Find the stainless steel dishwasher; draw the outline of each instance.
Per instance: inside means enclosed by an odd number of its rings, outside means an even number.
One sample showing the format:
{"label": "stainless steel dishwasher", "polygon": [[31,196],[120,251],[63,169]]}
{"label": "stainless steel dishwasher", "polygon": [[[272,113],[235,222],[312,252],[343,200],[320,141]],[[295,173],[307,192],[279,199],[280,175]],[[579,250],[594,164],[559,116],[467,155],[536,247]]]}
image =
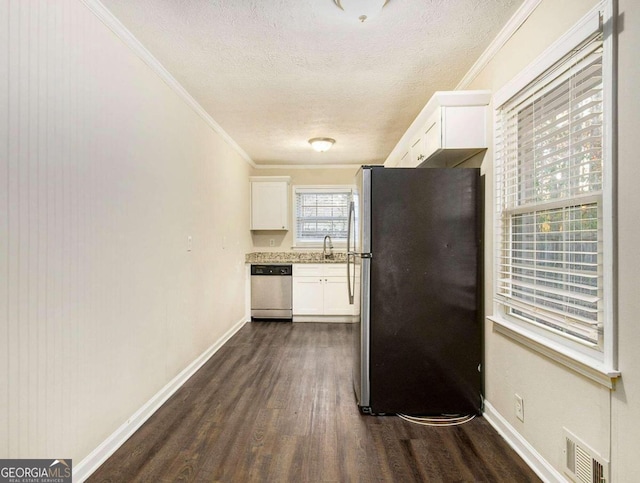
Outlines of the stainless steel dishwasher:
{"label": "stainless steel dishwasher", "polygon": [[292,265],[251,265],[251,320],[292,320]]}

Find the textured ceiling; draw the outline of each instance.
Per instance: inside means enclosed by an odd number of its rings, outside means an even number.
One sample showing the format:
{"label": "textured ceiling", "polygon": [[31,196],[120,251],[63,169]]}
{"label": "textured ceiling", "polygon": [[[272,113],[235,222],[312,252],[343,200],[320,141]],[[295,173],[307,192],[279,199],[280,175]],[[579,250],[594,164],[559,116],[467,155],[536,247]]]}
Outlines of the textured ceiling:
{"label": "textured ceiling", "polygon": [[[521,4],[523,0],[390,0],[379,16],[362,23],[348,21],[331,0],[102,0],[103,4],[129,29],[258,165],[381,163],[435,91],[453,89]],[[313,137],[333,137],[337,142],[329,152],[314,152],[306,141]]]}

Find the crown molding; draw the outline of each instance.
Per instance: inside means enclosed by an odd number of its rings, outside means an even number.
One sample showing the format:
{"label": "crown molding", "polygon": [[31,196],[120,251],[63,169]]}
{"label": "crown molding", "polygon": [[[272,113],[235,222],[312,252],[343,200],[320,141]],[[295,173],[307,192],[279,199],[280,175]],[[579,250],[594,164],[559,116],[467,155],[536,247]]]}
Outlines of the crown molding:
{"label": "crown molding", "polygon": [[264,169],[287,169],[291,170],[296,169],[358,169],[363,164],[333,164],[335,165],[328,164],[324,165],[318,164],[312,164],[308,165],[302,164],[276,165],[260,164],[255,164],[254,167],[259,170]]}
{"label": "crown molding", "polygon": [[[251,158],[205,110],[188,92],[140,42],[99,0],[81,0],[94,15],[121,40],[144,62],[188,105],[249,164],[255,169],[324,169],[328,168],[343,169],[353,168],[358,165],[257,165]],[[532,13],[542,0],[526,0],[511,18],[455,88],[456,90],[465,89],[477,76]]]}
{"label": "crown molding", "polygon": [[[471,68],[464,76],[453,90],[465,90],[473,81],[528,18],[541,2],[543,0],[525,0],[524,2],[509,20],[494,39],[476,61]],[[424,120],[425,113],[428,108],[428,103],[418,115],[390,153],[385,160],[385,165],[391,166],[391,160],[397,157],[401,151],[407,144],[410,138],[414,136],[416,127],[421,124]]]}
{"label": "crown molding", "polygon": [[255,163],[251,158],[207,112],[146,48],[99,0],[81,0],[84,5],[108,28],[145,63],[188,105],[250,165],[256,167]]}
{"label": "crown molding", "polygon": [[541,2],[543,0],[526,0],[514,14],[505,25],[457,85],[454,90],[461,90],[467,88],[471,83],[489,63],[500,50],[522,25],[528,18]]}
{"label": "crown molding", "polygon": [[596,5],[590,10],[572,27],[547,48],[542,53],[495,93],[493,107],[498,108],[515,97],[521,91],[536,78],[541,75],[564,57],[573,49],[602,31],[601,18],[601,10],[603,6],[602,2]]}

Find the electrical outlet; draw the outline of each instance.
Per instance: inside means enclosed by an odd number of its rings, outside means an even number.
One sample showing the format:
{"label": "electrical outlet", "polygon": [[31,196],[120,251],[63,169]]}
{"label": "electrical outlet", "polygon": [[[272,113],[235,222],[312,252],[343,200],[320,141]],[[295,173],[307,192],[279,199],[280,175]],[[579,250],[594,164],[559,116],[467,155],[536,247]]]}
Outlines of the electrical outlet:
{"label": "electrical outlet", "polygon": [[275,240],[273,239],[269,239],[269,245],[270,247],[274,247],[275,243]]}
{"label": "electrical outlet", "polygon": [[192,251],[192,236],[187,236],[187,250],[188,252]]}
{"label": "electrical outlet", "polygon": [[516,417],[520,420],[524,422],[524,402],[522,397],[517,394],[515,394],[515,411]]}

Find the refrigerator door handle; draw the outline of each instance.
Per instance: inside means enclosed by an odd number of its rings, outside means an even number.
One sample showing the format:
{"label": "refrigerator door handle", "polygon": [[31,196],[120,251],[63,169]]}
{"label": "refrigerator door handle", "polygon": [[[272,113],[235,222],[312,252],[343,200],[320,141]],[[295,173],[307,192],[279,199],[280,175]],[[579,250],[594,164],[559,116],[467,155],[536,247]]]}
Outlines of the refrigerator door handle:
{"label": "refrigerator door handle", "polygon": [[351,238],[352,228],[355,229],[355,220],[351,221],[355,216],[355,210],[354,201],[350,201],[349,206],[348,222],[347,241],[347,253],[351,253],[355,252],[355,232],[354,235],[354,251],[351,250]]}
{"label": "refrigerator door handle", "polygon": [[[355,223],[352,223],[352,216],[355,216],[354,202],[350,200],[349,207],[348,223],[347,244],[347,267],[348,289],[348,293],[350,306],[354,304],[354,291],[352,286],[351,271],[351,257],[354,256],[351,251],[351,235],[352,227],[355,227]],[[353,285],[355,285],[355,280],[353,280]],[[355,240],[355,233],[354,238]],[[355,275],[355,269],[354,272]]]}
{"label": "refrigerator door handle", "polygon": [[[350,254],[347,254],[347,272],[348,288],[349,304],[352,305],[354,304],[354,291],[352,287],[351,274],[351,268],[350,270],[351,261],[350,263],[351,257],[355,256],[354,255]],[[355,280],[354,283],[355,285]]]}

